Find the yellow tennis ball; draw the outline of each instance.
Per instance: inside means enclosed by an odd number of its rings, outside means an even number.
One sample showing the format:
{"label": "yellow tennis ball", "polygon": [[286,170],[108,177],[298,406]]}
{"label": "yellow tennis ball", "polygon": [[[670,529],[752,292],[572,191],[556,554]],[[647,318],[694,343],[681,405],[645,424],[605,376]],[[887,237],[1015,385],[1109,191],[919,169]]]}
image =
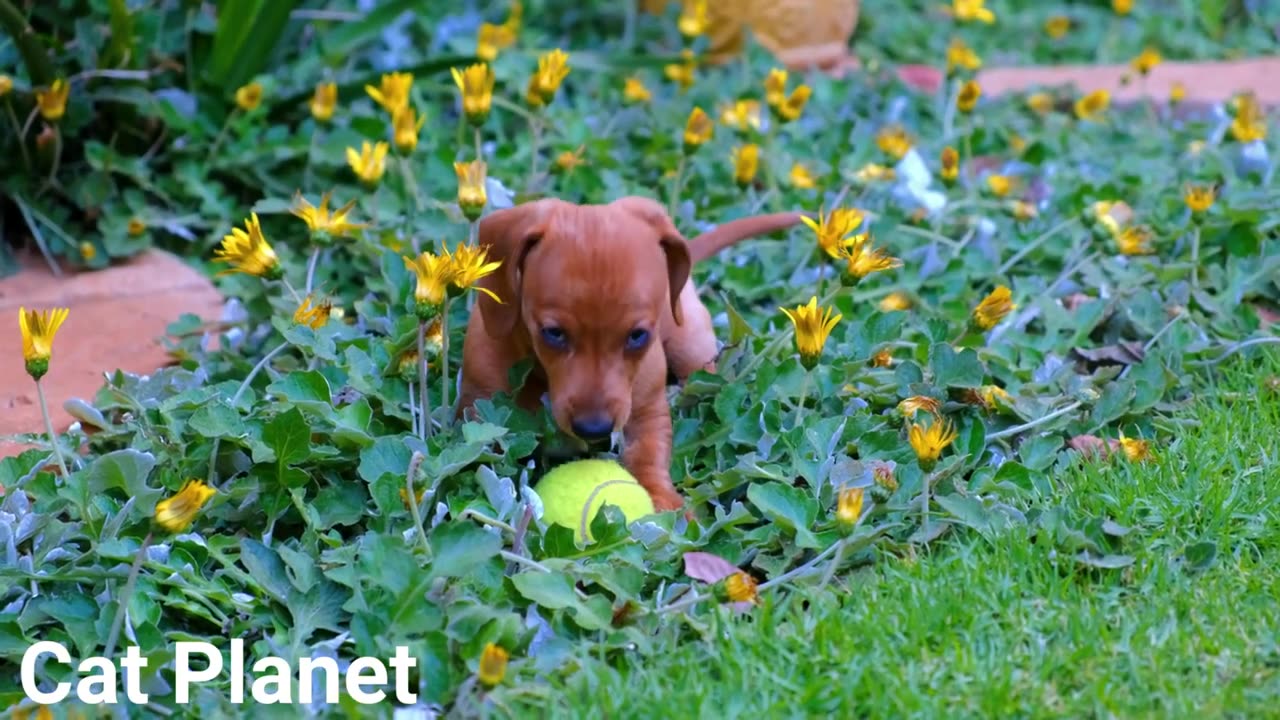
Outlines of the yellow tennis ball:
{"label": "yellow tennis ball", "polygon": [[534,487],[543,504],[543,519],[549,524],[557,524],[574,530],[578,540],[585,543],[593,540],[589,525],[601,507],[606,503],[618,507],[628,522],[656,512],[648,493],[622,465],[613,460],[589,459],[565,463],[550,470]]}

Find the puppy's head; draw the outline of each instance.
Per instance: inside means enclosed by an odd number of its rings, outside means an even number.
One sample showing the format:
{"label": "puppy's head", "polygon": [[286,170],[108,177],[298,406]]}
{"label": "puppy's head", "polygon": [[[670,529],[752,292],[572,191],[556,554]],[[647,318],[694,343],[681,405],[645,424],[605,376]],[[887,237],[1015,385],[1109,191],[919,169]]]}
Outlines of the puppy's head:
{"label": "puppy's head", "polygon": [[485,284],[503,300],[500,304],[482,294],[477,299],[487,331],[495,337],[526,336],[547,377],[553,416],[561,429],[588,442],[603,441],[624,427],[631,413],[633,385],[643,369],[665,379],[665,371],[652,365],[662,352],[660,327],[668,312],[680,323],[678,297],[691,272],[686,242],[659,204],[634,196],[606,205],[578,205],[547,199],[496,212],[481,220],[480,241],[503,265]]}

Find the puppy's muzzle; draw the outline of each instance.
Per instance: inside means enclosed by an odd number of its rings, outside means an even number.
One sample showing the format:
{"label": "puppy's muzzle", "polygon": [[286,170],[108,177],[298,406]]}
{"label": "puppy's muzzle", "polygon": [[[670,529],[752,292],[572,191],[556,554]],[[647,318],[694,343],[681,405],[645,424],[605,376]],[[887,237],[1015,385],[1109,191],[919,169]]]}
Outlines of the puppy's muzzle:
{"label": "puppy's muzzle", "polygon": [[601,444],[609,441],[614,430],[614,424],[612,419],[605,415],[590,415],[573,418],[571,425],[574,435],[591,444]]}

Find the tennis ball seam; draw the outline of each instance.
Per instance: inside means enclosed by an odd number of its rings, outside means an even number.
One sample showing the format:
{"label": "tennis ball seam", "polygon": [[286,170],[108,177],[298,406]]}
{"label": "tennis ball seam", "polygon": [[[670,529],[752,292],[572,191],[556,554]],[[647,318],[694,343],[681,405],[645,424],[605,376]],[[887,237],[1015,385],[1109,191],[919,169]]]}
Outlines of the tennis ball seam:
{"label": "tennis ball seam", "polygon": [[590,519],[588,514],[594,500],[603,489],[614,484],[626,484],[633,485],[637,483],[627,479],[614,479],[603,482],[597,485],[588,496],[582,508],[579,523],[579,535],[584,538],[587,537],[587,530]]}

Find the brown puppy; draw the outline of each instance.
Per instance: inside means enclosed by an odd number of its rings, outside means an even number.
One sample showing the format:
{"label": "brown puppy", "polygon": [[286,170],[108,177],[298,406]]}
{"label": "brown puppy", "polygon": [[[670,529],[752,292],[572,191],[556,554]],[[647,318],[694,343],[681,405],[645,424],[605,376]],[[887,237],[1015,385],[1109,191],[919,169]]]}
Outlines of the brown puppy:
{"label": "brown puppy", "polygon": [[692,264],[740,240],[796,225],[801,215],[786,213],[738,219],[686,242],[658,202],[631,196],[606,205],[577,205],[550,198],[494,212],[480,221],[479,243],[502,266],[480,284],[497,294],[502,303],[478,294],[479,311],[471,314],[464,342],[459,413],[478,400],[509,389],[508,372],[518,361],[531,356],[537,360],[517,402],[534,412],[547,392],[555,422],[563,431],[586,442],[608,441],[615,430],[624,433],[622,462],[647,490],[659,510],[677,509],[683,503],[670,478],[672,424],[665,389],[669,371],[682,381],[698,369],[713,371],[718,348],[709,314],[689,279]]}

